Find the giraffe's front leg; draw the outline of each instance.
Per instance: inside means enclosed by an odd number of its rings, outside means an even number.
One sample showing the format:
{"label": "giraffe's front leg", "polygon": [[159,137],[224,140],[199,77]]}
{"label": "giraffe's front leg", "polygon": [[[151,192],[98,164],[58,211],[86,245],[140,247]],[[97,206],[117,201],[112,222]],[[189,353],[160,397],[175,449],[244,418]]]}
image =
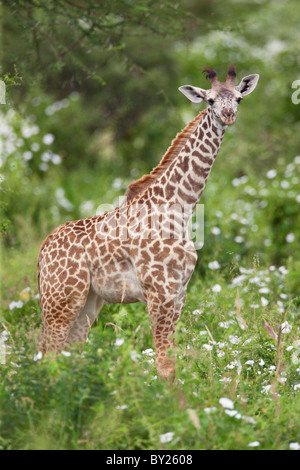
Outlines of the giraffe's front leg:
{"label": "giraffe's front leg", "polygon": [[172,383],[175,378],[175,364],[176,360],[175,349],[175,337],[176,325],[180,315],[182,307],[184,302],[178,301],[178,298],[170,298],[168,295],[159,293],[154,293],[148,296],[147,302],[152,330],[156,356],[156,368],[159,375],[163,378]]}

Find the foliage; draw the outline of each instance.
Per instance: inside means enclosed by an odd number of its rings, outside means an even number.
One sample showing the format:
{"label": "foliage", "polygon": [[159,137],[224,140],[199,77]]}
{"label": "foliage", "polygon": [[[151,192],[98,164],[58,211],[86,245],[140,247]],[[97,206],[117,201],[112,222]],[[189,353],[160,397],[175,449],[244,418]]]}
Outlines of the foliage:
{"label": "foliage", "polygon": [[[0,360],[5,352],[5,364],[0,364],[0,449],[287,449],[300,447],[299,262],[300,205],[299,106],[292,103],[292,82],[300,78],[298,17],[299,1],[207,2],[188,0],[184,2],[126,1],[38,1],[3,2],[3,29],[5,45],[1,75],[9,90],[7,104],[0,109],[2,273],[2,308],[0,314]],[[37,345],[41,321],[36,279],[36,258],[42,240],[58,225],[68,220],[94,215],[101,203],[117,204],[129,182],[153,169],[180,128],[200,111],[178,94],[177,87],[188,83],[205,88],[209,85],[200,71],[207,65],[213,66],[222,80],[230,61],[235,64],[239,80],[247,74],[260,73],[258,88],[240,106],[236,125],[228,129],[201,201],[204,205],[204,241],[188,291],[187,302],[177,329],[177,378],[173,388],[156,377],[150,324],[146,308],[140,304],[105,306],[85,345],[75,346],[61,355],[40,358]]]}
{"label": "foliage", "polygon": [[[1,366],[2,378],[0,387],[1,413],[1,444],[3,448],[39,449],[247,449],[254,441],[262,449],[288,449],[291,442],[299,442],[300,431],[298,417],[300,404],[299,361],[299,320],[296,306],[289,292],[288,270],[272,268],[265,270],[258,267],[246,268],[239,266],[240,273],[229,283],[224,282],[221,275],[208,275],[205,283],[195,280],[192,284],[187,304],[177,330],[178,356],[177,378],[174,387],[158,380],[154,366],[154,355],[148,317],[143,306],[136,305],[105,307],[84,348],[76,346],[56,357],[48,356],[42,360],[37,354],[35,345],[40,323],[37,301],[29,290],[19,296],[24,300],[17,305],[10,305],[5,313],[6,364]],[[198,293],[201,288],[201,304]]]}

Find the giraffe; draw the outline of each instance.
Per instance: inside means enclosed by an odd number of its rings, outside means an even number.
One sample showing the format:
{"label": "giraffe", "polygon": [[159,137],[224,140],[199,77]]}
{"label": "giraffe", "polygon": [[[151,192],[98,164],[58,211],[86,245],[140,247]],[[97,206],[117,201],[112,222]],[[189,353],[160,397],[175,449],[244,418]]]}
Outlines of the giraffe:
{"label": "giraffe", "polygon": [[129,185],[124,203],[104,214],[64,223],[51,233],[42,244],[38,258],[38,279],[42,317],[41,351],[45,353],[52,350],[59,351],[66,345],[76,342],[86,342],[90,328],[105,303],[124,303],[143,302],[148,308],[156,355],[156,368],[159,375],[170,382],[174,381],[176,356],[174,336],[177,322],[185,302],[187,287],[197,261],[197,253],[190,235],[188,225],[196,205],[199,201],[222,141],[226,128],[235,122],[238,105],[243,97],[254,91],[260,75],[255,74],[244,77],[238,86],[234,86],[236,74],[234,66],[230,64],[225,82],[220,82],[214,70],[210,67],[203,69],[211,83],[211,88],[207,90],[188,85],[178,88],[193,103],[207,102],[208,107],[197,115],[176,137],[158,165],[150,173]]}

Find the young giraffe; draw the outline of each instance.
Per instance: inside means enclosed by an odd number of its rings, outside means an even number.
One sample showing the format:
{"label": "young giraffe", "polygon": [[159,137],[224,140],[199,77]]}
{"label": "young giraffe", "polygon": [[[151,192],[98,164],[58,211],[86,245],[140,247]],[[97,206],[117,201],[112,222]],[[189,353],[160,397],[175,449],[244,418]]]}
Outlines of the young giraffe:
{"label": "young giraffe", "polygon": [[148,307],[156,352],[156,367],[159,374],[167,380],[173,380],[175,373],[175,354],[169,356],[169,351],[174,349],[174,338],[175,328],[185,301],[187,286],[196,264],[197,254],[190,236],[188,226],[193,211],[202,193],[227,127],[235,122],[238,104],[244,96],[252,92],[256,86],[259,76],[251,75],[244,77],[238,86],[234,85],[236,73],[233,65],[230,65],[225,83],[221,83],[217,78],[215,71],[209,67],[205,71],[211,83],[211,89],[206,90],[190,86],[183,86],[178,89],[194,103],[207,102],[209,106],[187,125],[177,136],[157,167],[148,175],[129,185],[126,202],[103,215],[65,223],[48,236],[42,245],[38,259],[38,276],[40,296],[43,317],[41,347],[42,351],[59,350],[67,343],[86,341],[89,329],[99,313],[104,303],[121,303],[144,302]]}

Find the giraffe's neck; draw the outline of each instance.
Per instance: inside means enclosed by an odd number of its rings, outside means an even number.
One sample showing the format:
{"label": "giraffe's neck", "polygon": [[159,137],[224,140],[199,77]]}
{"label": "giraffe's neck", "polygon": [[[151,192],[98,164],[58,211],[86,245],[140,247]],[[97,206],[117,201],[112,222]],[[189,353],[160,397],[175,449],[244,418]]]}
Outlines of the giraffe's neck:
{"label": "giraffe's neck", "polygon": [[[174,152],[170,151],[171,161],[164,167],[165,159],[164,157],[160,165],[153,170],[151,174],[132,184],[129,188],[132,194],[137,190],[141,193],[131,199],[131,195],[129,192],[129,203],[120,207],[129,217],[128,223],[132,230],[129,236],[136,236],[137,232],[142,232],[144,238],[155,238],[159,232],[163,238],[186,239],[190,220],[196,205],[200,198],[222,141],[225,131],[225,127],[221,127],[213,118],[211,110],[208,108],[190,123],[193,128],[182,142],[182,147]],[[184,137],[186,131],[183,131],[183,135],[179,133],[180,139]],[[184,129],[190,131],[190,124]],[[153,181],[153,175],[159,175]],[[150,185],[142,191],[143,186]],[[138,227],[141,222],[143,228]],[[178,144],[177,137],[174,142]]]}
{"label": "giraffe's neck", "polygon": [[181,205],[190,205],[193,211],[204,189],[210,172],[220,147],[225,131],[226,127],[221,127],[214,119],[210,107],[203,114],[202,118],[193,133],[187,140],[176,158],[169,166],[164,173],[152,186],[153,195],[159,192],[162,195],[162,188],[165,202],[174,203]]}

